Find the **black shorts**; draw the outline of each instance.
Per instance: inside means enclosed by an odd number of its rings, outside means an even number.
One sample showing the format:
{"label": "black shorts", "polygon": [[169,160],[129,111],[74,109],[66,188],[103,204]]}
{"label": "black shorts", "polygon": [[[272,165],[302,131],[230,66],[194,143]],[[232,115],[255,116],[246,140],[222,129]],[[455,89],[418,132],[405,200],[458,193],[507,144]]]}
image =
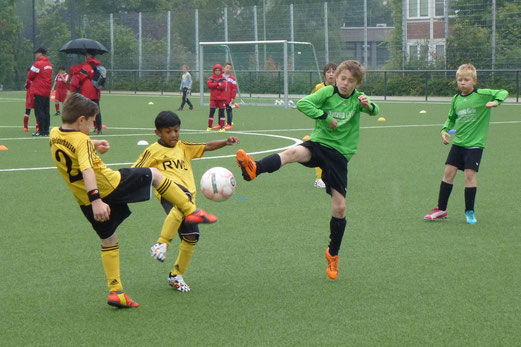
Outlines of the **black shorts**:
{"label": "black shorts", "polygon": [[114,191],[102,199],[110,207],[111,211],[109,220],[104,222],[95,221],[91,205],[84,205],[80,206],[82,211],[91,224],[93,228],[101,239],[106,239],[112,236],[118,227],[131,213],[127,203],[139,202],[149,200],[151,196],[152,186],[152,171],[148,168],[125,168],[118,170],[121,174],[121,181]]}
{"label": "black shorts", "polygon": [[311,141],[306,141],[300,144],[300,145],[310,150],[311,154],[311,158],[310,161],[301,164],[308,167],[320,167],[322,170],[322,179],[326,186],[326,192],[331,195],[331,189],[334,189],[345,197],[346,195],[348,180],[347,176],[348,170],[348,159],[336,150],[324,146],[319,143]]}
{"label": "black shorts", "polygon": [[[180,225],[177,233],[182,241],[184,236],[194,235],[198,242],[200,235],[198,224],[189,224],[185,223],[184,218]],[[169,214],[171,210],[174,206],[171,202],[161,197],[161,204],[167,214]],[[180,185],[179,185],[191,198],[191,195],[188,190],[184,187]]]}
{"label": "black shorts", "polygon": [[445,164],[454,166],[460,170],[471,169],[478,172],[483,152],[483,148],[467,148],[456,145],[452,145]]}

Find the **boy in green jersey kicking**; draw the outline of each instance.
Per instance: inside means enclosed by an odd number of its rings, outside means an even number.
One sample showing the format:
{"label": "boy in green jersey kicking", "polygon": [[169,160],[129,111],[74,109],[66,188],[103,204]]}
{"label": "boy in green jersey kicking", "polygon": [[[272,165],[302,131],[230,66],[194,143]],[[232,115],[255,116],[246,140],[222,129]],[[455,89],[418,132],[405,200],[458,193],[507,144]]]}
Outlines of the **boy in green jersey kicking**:
{"label": "boy in green jersey kicking", "polygon": [[456,77],[459,91],[452,99],[451,106],[448,117],[441,131],[442,144],[448,145],[450,136],[449,131],[454,127],[457,131],[450,151],[446,160],[444,176],[440,186],[438,205],[428,214],[424,216],[424,220],[434,220],[447,217],[447,206],[453,185],[453,181],[458,170],[464,171],[465,177],[465,215],[468,224],[474,224],[478,221],[475,216],[474,205],[477,188],[477,174],[486,140],[490,116],[490,109],[499,105],[509,96],[507,90],[474,89],[477,82],[477,72],[473,64],[464,64],[457,69]]}
{"label": "boy in green jersey kicking", "polygon": [[315,119],[315,126],[309,140],[290,148],[279,154],[272,154],[256,162],[243,150],[239,150],[236,156],[237,162],[242,171],[243,178],[247,181],[252,180],[259,175],[266,172],[270,173],[276,171],[286,164],[298,162],[307,167],[320,167],[322,171],[322,179],[326,186],[326,192],[331,195],[332,203],[332,216],[330,222],[330,242],[325,254],[328,263],[326,272],[329,278],[336,279],[338,274],[338,254],[346,225],[345,219],[348,162],[357,150],[359,140],[360,120],[360,111],[373,116],[378,114],[379,109],[377,105],[371,102],[366,95],[356,89],[361,83],[366,69],[357,61],[350,60],[342,62],[335,71],[336,79],[336,85],[325,86],[314,93],[298,101],[297,109],[309,117]]}

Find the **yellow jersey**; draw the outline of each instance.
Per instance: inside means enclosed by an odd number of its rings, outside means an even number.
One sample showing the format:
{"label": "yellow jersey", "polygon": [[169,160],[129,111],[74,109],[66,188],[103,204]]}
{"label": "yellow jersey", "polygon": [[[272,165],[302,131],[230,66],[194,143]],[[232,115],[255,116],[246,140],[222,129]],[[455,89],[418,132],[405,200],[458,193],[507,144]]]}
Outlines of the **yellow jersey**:
{"label": "yellow jersey", "polygon": [[195,199],[196,193],[196,187],[191,164],[192,159],[202,157],[204,153],[205,143],[195,143],[178,141],[175,147],[165,146],[158,141],[146,148],[132,167],[152,167],[156,168],[166,177],[187,188]]}
{"label": "yellow jersey", "polygon": [[95,147],[92,142],[89,136],[77,130],[69,130],[56,127],[51,130],[49,140],[52,156],[56,166],[69,188],[80,205],[90,205],[82,174],[82,171],[92,168],[95,174],[98,189],[102,198],[108,195],[119,185],[121,178],[119,171],[108,169],[96,153]]}
{"label": "yellow jersey", "polygon": [[317,91],[322,88],[326,86],[324,81],[323,83],[322,81],[322,83],[317,84],[312,91],[311,94],[315,93]]}

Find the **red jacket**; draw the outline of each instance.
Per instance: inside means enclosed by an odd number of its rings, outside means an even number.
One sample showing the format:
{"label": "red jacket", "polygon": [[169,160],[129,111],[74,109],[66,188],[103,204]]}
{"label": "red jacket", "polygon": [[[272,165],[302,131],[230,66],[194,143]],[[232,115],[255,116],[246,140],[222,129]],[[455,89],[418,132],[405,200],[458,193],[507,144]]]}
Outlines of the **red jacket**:
{"label": "red jacket", "polygon": [[49,60],[46,56],[40,56],[31,67],[28,72],[27,77],[26,87],[30,86],[31,93],[41,96],[45,97],[49,97],[51,93],[52,81],[52,65]]}
{"label": "red jacket", "polygon": [[[216,64],[213,68],[213,75],[209,77],[207,82],[207,86],[210,90],[210,100],[216,100],[223,101],[227,100],[228,96],[226,90],[226,80],[222,73],[223,69],[220,64]],[[215,75],[215,71],[217,68],[221,69],[221,73],[219,76]]]}
{"label": "red jacket", "polygon": [[71,78],[70,87],[69,89],[73,92],[77,92],[79,88],[80,93],[87,98],[93,100],[100,100],[101,90],[94,87],[91,80],[94,76],[94,72],[93,65],[98,66],[102,65],[100,61],[94,58],[89,58],[85,63],[77,65],[71,67],[71,74],[73,77]]}
{"label": "red jacket", "polygon": [[223,76],[226,80],[225,86],[226,84],[225,92],[226,90],[227,96],[226,103],[229,104],[233,98],[233,101],[236,97],[237,89],[237,83],[235,77],[230,73],[227,77],[223,75]]}

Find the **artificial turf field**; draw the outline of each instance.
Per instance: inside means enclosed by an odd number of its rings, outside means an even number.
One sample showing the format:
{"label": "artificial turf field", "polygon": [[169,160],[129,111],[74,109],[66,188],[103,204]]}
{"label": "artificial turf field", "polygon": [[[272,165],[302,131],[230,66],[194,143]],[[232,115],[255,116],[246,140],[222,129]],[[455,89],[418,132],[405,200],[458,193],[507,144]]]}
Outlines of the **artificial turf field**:
{"label": "artificial turf field", "polygon": [[[232,134],[240,138],[241,144],[206,153],[205,160],[193,161],[196,182],[207,168],[223,165],[234,173],[238,183],[234,198],[219,204],[198,196],[198,205],[219,217],[217,224],[201,226],[201,238],[184,279],[193,290],[183,294],[168,286],[166,279],[177,255],[177,237],[162,264],[149,257],[149,249],[156,241],[165,215],[157,200],[131,205],[133,215],[118,228],[123,286],[129,295],[142,305],[138,309],[118,310],[106,304],[107,288],[101,262],[99,242],[52,162],[47,138],[35,138],[21,129],[26,94],[7,91],[0,94],[0,143],[9,149],[0,153],[0,272],[0,346],[40,345],[49,346],[89,345],[284,346],[436,345],[501,346],[519,345],[521,315],[520,169],[521,105],[506,103],[492,111],[492,121],[478,179],[476,206],[477,225],[465,224],[463,173],[457,175],[449,205],[449,218],[435,222],[424,222],[423,217],[435,204],[449,146],[441,145],[439,131],[448,111],[448,102],[378,102],[386,123],[363,114],[359,150],[349,164],[349,182],[347,198],[347,227],[340,254],[339,277],[334,281],[327,278],[324,251],[328,243],[331,198],[322,190],[313,187],[314,171],[298,164],[287,165],[274,174],[264,174],[251,183],[243,181],[233,156],[239,147],[259,158],[293,144],[311,131],[313,122],[295,109],[242,106],[235,112],[233,133],[206,132],[208,107],[180,112],[183,140],[197,142],[224,138]],[[180,97],[104,94],[101,102],[103,122],[109,128],[94,138],[110,140],[111,150],[101,158],[114,169],[132,164],[146,147],[136,145],[139,140],[156,141],[152,122],[159,111],[178,108]],[[60,118],[51,116],[53,126],[60,125]],[[34,130],[34,112],[30,124]]]}

